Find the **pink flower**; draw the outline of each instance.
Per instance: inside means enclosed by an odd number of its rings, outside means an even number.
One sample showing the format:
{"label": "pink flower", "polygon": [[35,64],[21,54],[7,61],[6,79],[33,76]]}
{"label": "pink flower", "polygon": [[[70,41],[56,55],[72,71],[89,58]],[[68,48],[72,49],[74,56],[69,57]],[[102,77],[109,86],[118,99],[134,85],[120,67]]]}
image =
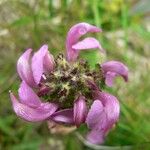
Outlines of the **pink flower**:
{"label": "pink flower", "polygon": [[18,91],[19,95],[19,102],[12,92],[10,92],[10,96],[13,106],[13,108],[15,112],[17,115],[25,120],[33,122],[42,121],[49,118],[57,109],[59,107],[56,104],[52,103],[44,102],[46,103],[41,102],[40,98],[36,95],[34,91],[23,81],[22,81],[21,85]]}
{"label": "pink flower", "polygon": [[88,126],[91,130],[87,136],[87,139],[92,143],[96,144],[100,144],[104,142],[104,139],[107,134],[109,131],[113,126],[119,118],[120,107],[117,98],[112,95],[105,92],[95,91],[94,92],[94,99],[95,99],[88,113],[86,120],[86,122]]}
{"label": "pink flower", "polygon": [[96,49],[96,48],[100,49],[103,53],[104,51],[101,46],[99,42],[100,41],[98,41],[94,38],[90,37],[86,38],[81,41],[79,41],[80,37],[86,34],[86,33],[101,32],[103,31],[99,28],[94,26],[87,23],[79,23],[75,25],[69,30],[66,41],[67,58],[68,61],[76,61],[77,57],[78,57],[79,53],[80,50],[91,49]]}
{"label": "pink flower", "polygon": [[109,61],[104,63],[101,65],[103,72],[104,70],[105,81],[106,85],[111,87],[112,85],[113,87],[113,82],[115,77],[118,76],[122,76],[125,81],[127,82],[128,80],[128,68],[122,63],[118,61]]}
{"label": "pink flower", "polygon": [[52,71],[54,67],[54,61],[53,56],[49,53],[47,45],[43,45],[32,57],[31,55],[32,49],[29,49],[24,52],[22,56],[18,59],[17,66],[17,70],[20,77],[23,80],[27,83],[32,87],[36,87],[40,82],[40,81],[42,78],[43,73],[46,72]]}
{"label": "pink flower", "polygon": [[34,122],[48,120],[58,123],[62,124],[75,125],[78,127],[82,124],[86,123],[90,131],[87,136],[87,140],[95,144],[99,144],[103,143],[105,137],[112,127],[117,121],[119,117],[119,111],[120,107],[117,98],[112,95],[102,91],[101,87],[99,87],[99,83],[103,83],[104,78],[107,86],[112,86],[114,77],[121,75],[126,82],[128,78],[128,70],[126,66],[120,62],[116,61],[112,61],[101,64],[102,71],[99,67],[99,70],[90,70],[89,66],[86,61],[82,60],[77,61],[79,54],[80,50],[89,49],[93,49],[97,48],[103,51],[103,50],[100,44],[95,38],[88,37],[79,42],[80,37],[85,34],[91,32],[101,32],[101,29],[87,23],[79,23],[72,27],[68,33],[66,43],[66,60],[62,55],[58,55],[58,57],[54,60],[53,56],[49,53],[47,45],[43,45],[39,50],[32,55],[32,50],[30,49],[26,50],[21,56],[18,60],[17,65],[17,70],[22,82],[18,91],[19,98],[17,99],[11,91],[10,96],[12,103],[14,111],[16,115],[27,121]]}

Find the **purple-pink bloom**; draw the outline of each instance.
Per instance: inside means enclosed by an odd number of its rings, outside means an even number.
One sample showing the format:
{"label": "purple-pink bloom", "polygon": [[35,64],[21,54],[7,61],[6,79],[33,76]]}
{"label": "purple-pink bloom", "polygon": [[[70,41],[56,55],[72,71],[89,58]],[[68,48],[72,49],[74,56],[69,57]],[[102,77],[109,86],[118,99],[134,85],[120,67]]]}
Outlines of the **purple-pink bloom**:
{"label": "purple-pink bloom", "polygon": [[18,60],[17,65],[17,70],[20,77],[23,80],[27,83],[32,87],[36,87],[39,83],[41,79],[43,73],[45,72],[52,71],[54,67],[54,61],[53,56],[49,53],[47,45],[43,45],[32,57],[31,51],[32,53],[32,49],[29,49],[24,52]]}
{"label": "purple-pink bloom", "polygon": [[58,107],[57,105],[53,103],[49,103],[47,102],[43,103],[30,87],[23,81],[19,89],[19,100],[16,98],[12,92],[10,92],[10,96],[13,106],[13,108],[16,114],[20,117],[27,121],[33,122],[42,121],[49,118],[57,109]]}
{"label": "purple-pink bloom", "polygon": [[128,70],[127,66],[122,63],[118,61],[110,61],[103,63],[101,66],[104,73],[105,79],[105,84],[110,87],[113,86],[113,82],[116,76],[122,76],[125,81],[127,82],[128,80]]}
{"label": "purple-pink bloom", "polygon": [[66,43],[66,47],[67,53],[66,52],[67,57],[66,55],[68,61],[76,61],[77,58],[79,54],[80,49],[81,50],[89,49],[93,49],[97,48],[101,50],[102,52],[104,51],[101,46],[99,42],[100,41],[98,41],[94,38],[90,37],[86,38],[81,41],[79,41],[80,37],[86,34],[92,32],[90,33],[97,32],[101,32],[103,31],[99,28],[95,26],[91,25],[87,23],[79,23],[75,25],[69,30],[69,31],[67,35]]}
{"label": "purple-pink bloom", "polygon": [[119,103],[117,99],[117,98],[110,94],[106,93],[107,92],[94,91],[94,99],[95,99],[88,113],[86,120],[86,122],[88,126],[91,130],[87,136],[87,138],[91,143],[95,144],[99,144],[103,143],[104,139],[106,135],[113,126],[117,121],[119,117],[120,108]]}
{"label": "purple-pink bloom", "polygon": [[20,77],[22,81],[19,88],[18,92],[19,98],[16,98],[12,92],[10,92],[10,97],[15,114],[26,121],[35,122],[47,120],[60,124],[75,125],[76,127],[80,127],[80,125],[86,123],[90,131],[87,135],[87,140],[95,144],[99,144],[103,143],[106,136],[113,126],[117,121],[119,117],[120,106],[117,98],[110,94],[102,91],[101,87],[99,87],[100,83],[103,83],[103,79],[105,79],[105,84],[109,86],[113,86],[113,81],[116,76],[122,76],[126,82],[128,79],[128,69],[123,63],[116,61],[111,61],[103,63],[99,69],[95,70],[90,70],[90,68],[86,61],[82,60],[77,60],[80,50],[91,49],[99,48],[102,52],[103,50],[99,42],[99,41],[92,37],[88,37],[79,42],[80,38],[84,34],[91,32],[101,32],[101,29],[87,23],[80,23],[73,26],[69,31],[67,35],[66,44],[66,60],[61,53],[54,61],[54,57],[49,53],[47,45],[43,45],[38,51],[32,54],[32,49],[28,49],[22,54],[18,60],[17,65],[17,70]]}

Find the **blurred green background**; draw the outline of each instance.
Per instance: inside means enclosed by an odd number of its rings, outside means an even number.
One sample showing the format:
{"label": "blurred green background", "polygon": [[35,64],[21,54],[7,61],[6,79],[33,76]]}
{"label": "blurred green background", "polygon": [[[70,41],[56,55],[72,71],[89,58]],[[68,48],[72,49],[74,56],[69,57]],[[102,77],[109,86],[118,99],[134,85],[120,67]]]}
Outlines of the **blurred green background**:
{"label": "blurred green background", "polygon": [[71,26],[79,22],[87,22],[102,28],[104,33],[94,35],[100,40],[103,47],[107,52],[107,57],[103,58],[99,61],[110,59],[119,60],[125,63],[129,68],[129,82],[127,84],[118,79],[115,87],[106,90],[117,96],[120,101],[121,109],[120,121],[107,137],[105,144],[111,146],[107,149],[117,146],[133,145],[132,149],[137,149],[150,150],[150,42],[150,0],[25,0],[0,0],[0,149],[21,150],[30,150],[34,149],[47,150],[81,150],[100,149],[100,147],[89,147],[79,140],[77,136],[73,133],[65,136],[61,135],[56,136],[50,134],[46,123],[28,123],[16,117],[12,109],[8,93],[8,90],[12,89],[16,94],[20,82],[16,72],[16,62],[22,52],[31,46],[35,51],[43,44],[47,43],[52,54],[56,55],[61,51],[65,51],[65,40],[67,32]]}

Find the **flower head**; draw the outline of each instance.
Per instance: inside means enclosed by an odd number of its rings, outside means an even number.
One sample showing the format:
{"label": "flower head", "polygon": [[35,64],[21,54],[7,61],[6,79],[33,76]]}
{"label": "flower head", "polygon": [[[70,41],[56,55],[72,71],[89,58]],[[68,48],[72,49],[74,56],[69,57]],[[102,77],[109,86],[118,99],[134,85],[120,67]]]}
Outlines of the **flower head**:
{"label": "flower head", "polygon": [[91,142],[96,144],[100,144],[103,142],[106,135],[119,118],[119,103],[116,97],[112,95],[102,91],[103,90],[101,85],[103,85],[105,80],[106,85],[111,86],[114,77],[120,75],[127,81],[128,73],[127,67],[123,64],[119,62],[115,61],[106,62],[102,65],[98,64],[99,67],[95,70],[91,70],[89,64],[84,60],[78,58],[80,50],[89,49],[93,49],[97,48],[103,51],[103,50],[99,42],[94,38],[88,37],[79,42],[81,36],[89,32],[101,32],[101,29],[87,23],[79,23],[72,27],[68,33],[66,43],[66,59],[61,53],[55,58],[49,53],[47,45],[43,45],[38,51],[33,54],[31,49],[26,50],[19,59],[17,63],[17,70],[20,77],[22,81],[20,87],[18,91],[19,96],[18,100],[11,91],[10,96],[14,110],[17,115],[25,120],[33,122],[41,121],[45,120],[49,120],[53,122],[61,124],[74,125],[78,127],[85,122],[90,130],[86,138]]}

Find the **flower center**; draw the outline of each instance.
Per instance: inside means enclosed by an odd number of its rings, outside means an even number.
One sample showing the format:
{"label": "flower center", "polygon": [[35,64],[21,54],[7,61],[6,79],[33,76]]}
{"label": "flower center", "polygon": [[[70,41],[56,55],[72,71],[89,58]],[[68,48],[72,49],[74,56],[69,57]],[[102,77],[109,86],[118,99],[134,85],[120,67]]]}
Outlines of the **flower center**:
{"label": "flower center", "polygon": [[40,96],[47,101],[58,103],[61,108],[69,108],[73,106],[75,100],[79,94],[80,94],[86,97],[87,103],[90,103],[92,99],[91,89],[88,83],[88,81],[92,81],[93,82],[99,87],[103,82],[103,74],[100,67],[99,68],[98,66],[96,70],[90,70],[89,64],[86,61],[82,60],[77,61],[79,62],[71,63],[67,62],[63,55],[64,54],[59,54],[56,59],[56,63],[54,71],[44,75],[43,81],[41,83],[41,87],[43,87],[43,86],[48,89],[46,92],[40,92],[39,90],[39,96]]}

